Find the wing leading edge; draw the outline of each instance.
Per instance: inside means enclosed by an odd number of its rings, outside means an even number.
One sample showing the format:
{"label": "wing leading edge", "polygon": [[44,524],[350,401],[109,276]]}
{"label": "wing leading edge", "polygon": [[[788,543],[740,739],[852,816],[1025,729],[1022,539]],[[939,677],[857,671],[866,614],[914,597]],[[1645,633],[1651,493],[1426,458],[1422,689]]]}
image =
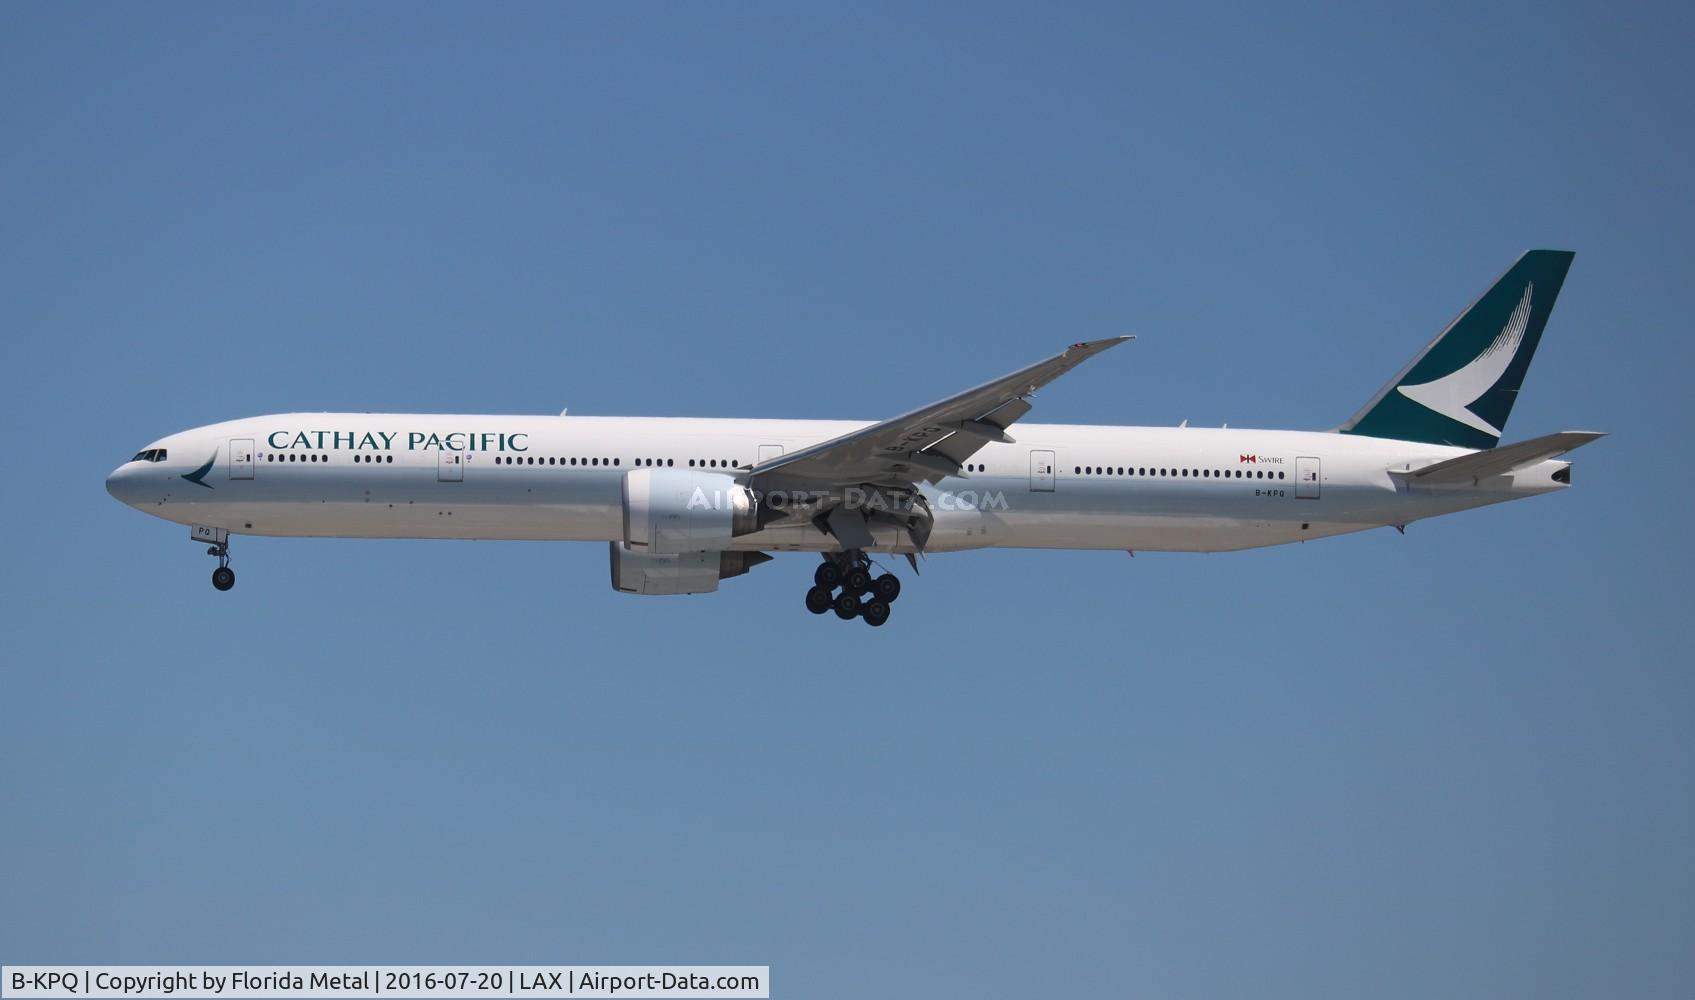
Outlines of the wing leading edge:
{"label": "wing leading edge", "polygon": [[1033,407],[1025,398],[1093,356],[1135,337],[1123,336],[1074,344],[1059,354],[992,381],[890,419],[774,459],[752,469],[753,479],[777,476],[837,485],[863,483],[914,484],[962,474],[961,463],[989,442],[1011,443],[1007,428]]}

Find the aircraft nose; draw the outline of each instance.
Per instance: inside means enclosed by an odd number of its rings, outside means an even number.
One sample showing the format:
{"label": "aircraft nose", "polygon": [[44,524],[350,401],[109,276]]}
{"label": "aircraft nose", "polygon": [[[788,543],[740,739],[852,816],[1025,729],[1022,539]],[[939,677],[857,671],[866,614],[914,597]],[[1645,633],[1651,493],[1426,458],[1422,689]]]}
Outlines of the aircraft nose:
{"label": "aircraft nose", "polygon": [[113,470],[106,478],[105,482],[108,493],[121,502],[133,505],[136,501],[137,494],[136,485],[136,476],[132,463],[127,463]]}

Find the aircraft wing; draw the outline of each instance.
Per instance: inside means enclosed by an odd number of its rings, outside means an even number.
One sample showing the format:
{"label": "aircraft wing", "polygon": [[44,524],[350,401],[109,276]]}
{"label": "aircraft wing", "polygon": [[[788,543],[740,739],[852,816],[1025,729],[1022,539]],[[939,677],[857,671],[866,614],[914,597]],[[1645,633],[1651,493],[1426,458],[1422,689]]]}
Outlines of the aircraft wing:
{"label": "aircraft wing", "polygon": [[1012,443],[1005,429],[1033,408],[1025,398],[1091,357],[1134,337],[1122,336],[1074,344],[1059,354],[1008,375],[896,417],[762,463],[750,472],[755,479],[770,477],[793,478],[834,485],[869,483],[900,485],[939,480],[948,476],[962,476],[961,463],[988,442]]}

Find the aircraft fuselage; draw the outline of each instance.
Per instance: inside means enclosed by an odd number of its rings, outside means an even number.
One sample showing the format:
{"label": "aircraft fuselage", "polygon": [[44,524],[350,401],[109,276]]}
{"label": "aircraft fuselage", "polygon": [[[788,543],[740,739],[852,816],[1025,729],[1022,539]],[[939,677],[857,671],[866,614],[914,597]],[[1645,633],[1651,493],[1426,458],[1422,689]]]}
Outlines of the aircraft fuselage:
{"label": "aircraft fuselage", "polygon": [[[654,466],[742,474],[757,463],[869,426],[856,421],[383,414],[282,414],[215,424],[168,436],[146,450],[166,452],[165,461],[129,461],[112,473],[107,488],[122,501],[163,519],[265,536],[617,541],[623,537],[622,479],[630,469]],[[1463,487],[1420,488],[1390,473],[1472,453],[1467,449],[1323,432],[1236,429],[1124,427],[1019,423],[1015,443],[989,443],[974,455],[963,473],[921,487],[935,520],[925,550],[932,552],[990,547],[1216,551],[1272,545],[1392,525],[1566,487],[1554,477],[1570,463],[1552,459]],[[809,522],[777,524],[735,539],[731,551],[836,551],[838,541]],[[907,552],[914,547],[906,533],[874,527],[872,551]]]}

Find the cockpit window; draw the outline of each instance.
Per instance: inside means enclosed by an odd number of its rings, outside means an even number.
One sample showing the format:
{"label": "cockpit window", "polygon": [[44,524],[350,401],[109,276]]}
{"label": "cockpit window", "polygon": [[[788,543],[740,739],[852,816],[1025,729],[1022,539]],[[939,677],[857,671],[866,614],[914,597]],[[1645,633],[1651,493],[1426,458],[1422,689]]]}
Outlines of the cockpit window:
{"label": "cockpit window", "polygon": [[156,463],[165,461],[167,457],[167,449],[149,449],[138,453],[130,460],[134,462],[144,461]]}

